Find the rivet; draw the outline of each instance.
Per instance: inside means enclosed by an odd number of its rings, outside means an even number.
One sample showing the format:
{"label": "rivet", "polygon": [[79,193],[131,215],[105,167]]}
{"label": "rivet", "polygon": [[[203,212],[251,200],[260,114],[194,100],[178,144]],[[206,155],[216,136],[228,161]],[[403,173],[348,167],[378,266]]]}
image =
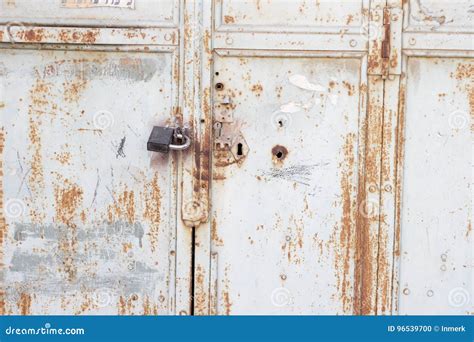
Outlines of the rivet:
{"label": "rivet", "polygon": [[170,255],[174,256],[175,255],[175,251],[171,250],[173,251],[170,251]]}
{"label": "rivet", "polygon": [[440,270],[442,271],[446,271],[447,269],[446,264],[445,266],[444,264],[440,266]]}
{"label": "rivet", "polygon": [[431,297],[435,294],[434,293],[432,290],[428,290],[427,292],[427,296],[430,297]]}
{"label": "rivet", "polygon": [[166,301],[165,300],[165,297],[162,295],[159,296],[159,301],[162,302]]}
{"label": "rivet", "polygon": [[357,46],[357,41],[353,39],[349,41],[349,43],[351,47],[353,47]]}
{"label": "rivet", "polygon": [[386,192],[390,192],[392,190],[392,186],[388,184],[384,186],[384,188]]}
{"label": "rivet", "polygon": [[444,263],[447,259],[447,255],[446,254],[442,254],[441,257],[441,259]]}
{"label": "rivet", "polygon": [[398,19],[398,15],[394,14],[393,14],[391,18],[392,21],[397,21]]}
{"label": "rivet", "polygon": [[225,41],[227,43],[225,44],[232,45],[233,43],[233,38],[229,37],[227,37]]}
{"label": "rivet", "polygon": [[378,22],[380,19],[381,18],[379,14],[375,14],[373,17],[374,21]]}
{"label": "rivet", "polygon": [[412,37],[412,38],[409,39],[409,44],[411,45],[415,45],[416,43],[416,39]]}
{"label": "rivet", "polygon": [[281,274],[280,277],[282,280],[286,280],[287,278],[288,277],[284,274]]}
{"label": "rivet", "polygon": [[170,33],[166,33],[164,37],[164,38],[166,41],[170,41],[172,39],[172,35]]}
{"label": "rivet", "polygon": [[187,312],[185,310],[181,310],[179,313],[179,315],[187,315]]}
{"label": "rivet", "polygon": [[132,298],[130,299],[134,301],[138,300],[138,295],[136,294],[132,294],[130,298]]}
{"label": "rivet", "polygon": [[405,295],[409,295],[410,294],[410,290],[407,288],[406,287],[403,291],[404,296]]}
{"label": "rivet", "polygon": [[369,192],[373,193],[376,192],[377,189],[375,185],[370,185],[369,188]]}
{"label": "rivet", "polygon": [[286,236],[286,241],[289,241],[287,242],[291,241],[291,237],[290,236]]}

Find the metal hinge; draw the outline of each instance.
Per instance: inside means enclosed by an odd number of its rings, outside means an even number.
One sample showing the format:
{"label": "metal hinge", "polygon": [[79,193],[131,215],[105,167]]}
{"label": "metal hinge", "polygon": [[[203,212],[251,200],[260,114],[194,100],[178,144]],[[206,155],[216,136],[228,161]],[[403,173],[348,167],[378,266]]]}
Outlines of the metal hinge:
{"label": "metal hinge", "polygon": [[385,7],[383,11],[383,28],[382,33],[383,35],[381,47],[382,71],[382,77],[385,78],[389,75],[390,71],[391,44],[391,12],[389,8]]}
{"label": "metal hinge", "polygon": [[401,72],[400,62],[401,64],[401,39],[402,29],[403,9],[396,7],[386,7],[373,9],[370,14],[370,23],[369,27],[374,29],[378,34],[373,35],[369,41],[369,74],[374,75],[379,75],[384,79],[391,75],[399,75]]}

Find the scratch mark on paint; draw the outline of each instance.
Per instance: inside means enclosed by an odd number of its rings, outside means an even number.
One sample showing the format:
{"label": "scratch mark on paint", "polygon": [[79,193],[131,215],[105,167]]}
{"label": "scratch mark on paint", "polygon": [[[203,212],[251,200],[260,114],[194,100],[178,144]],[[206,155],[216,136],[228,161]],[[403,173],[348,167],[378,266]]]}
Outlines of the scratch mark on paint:
{"label": "scratch mark on paint", "polygon": [[124,148],[126,140],[126,136],[124,136],[121,140],[118,148],[116,154],[116,156],[117,160],[119,156],[123,158],[127,157],[126,156],[124,152]]}

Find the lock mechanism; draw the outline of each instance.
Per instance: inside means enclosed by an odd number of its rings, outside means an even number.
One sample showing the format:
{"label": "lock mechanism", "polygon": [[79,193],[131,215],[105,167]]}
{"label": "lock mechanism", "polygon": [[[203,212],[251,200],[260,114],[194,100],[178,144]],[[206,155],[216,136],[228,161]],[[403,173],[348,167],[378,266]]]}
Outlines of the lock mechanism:
{"label": "lock mechanism", "polygon": [[163,153],[167,153],[171,150],[186,150],[191,144],[191,140],[187,134],[186,134],[185,130],[179,127],[174,128],[170,127],[154,126],[151,133],[147,143],[147,150],[150,151]]}

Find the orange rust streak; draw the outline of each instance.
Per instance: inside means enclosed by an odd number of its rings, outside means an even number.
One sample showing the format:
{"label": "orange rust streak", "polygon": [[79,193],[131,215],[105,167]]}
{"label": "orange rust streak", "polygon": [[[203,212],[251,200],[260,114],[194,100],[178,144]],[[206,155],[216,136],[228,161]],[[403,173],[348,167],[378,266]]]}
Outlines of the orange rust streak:
{"label": "orange rust streak", "polygon": [[152,181],[145,185],[144,196],[144,203],[145,207],[143,217],[149,222],[150,226],[149,232],[146,234],[149,236],[151,247],[151,251],[154,252],[156,251],[156,246],[158,241],[158,237],[160,222],[160,217],[161,195],[159,186],[158,181],[158,176],[155,172],[155,174]]}
{"label": "orange rust streak", "polygon": [[30,314],[31,304],[31,295],[25,293],[21,293],[20,298],[17,304],[19,310],[21,315],[28,315]]}

